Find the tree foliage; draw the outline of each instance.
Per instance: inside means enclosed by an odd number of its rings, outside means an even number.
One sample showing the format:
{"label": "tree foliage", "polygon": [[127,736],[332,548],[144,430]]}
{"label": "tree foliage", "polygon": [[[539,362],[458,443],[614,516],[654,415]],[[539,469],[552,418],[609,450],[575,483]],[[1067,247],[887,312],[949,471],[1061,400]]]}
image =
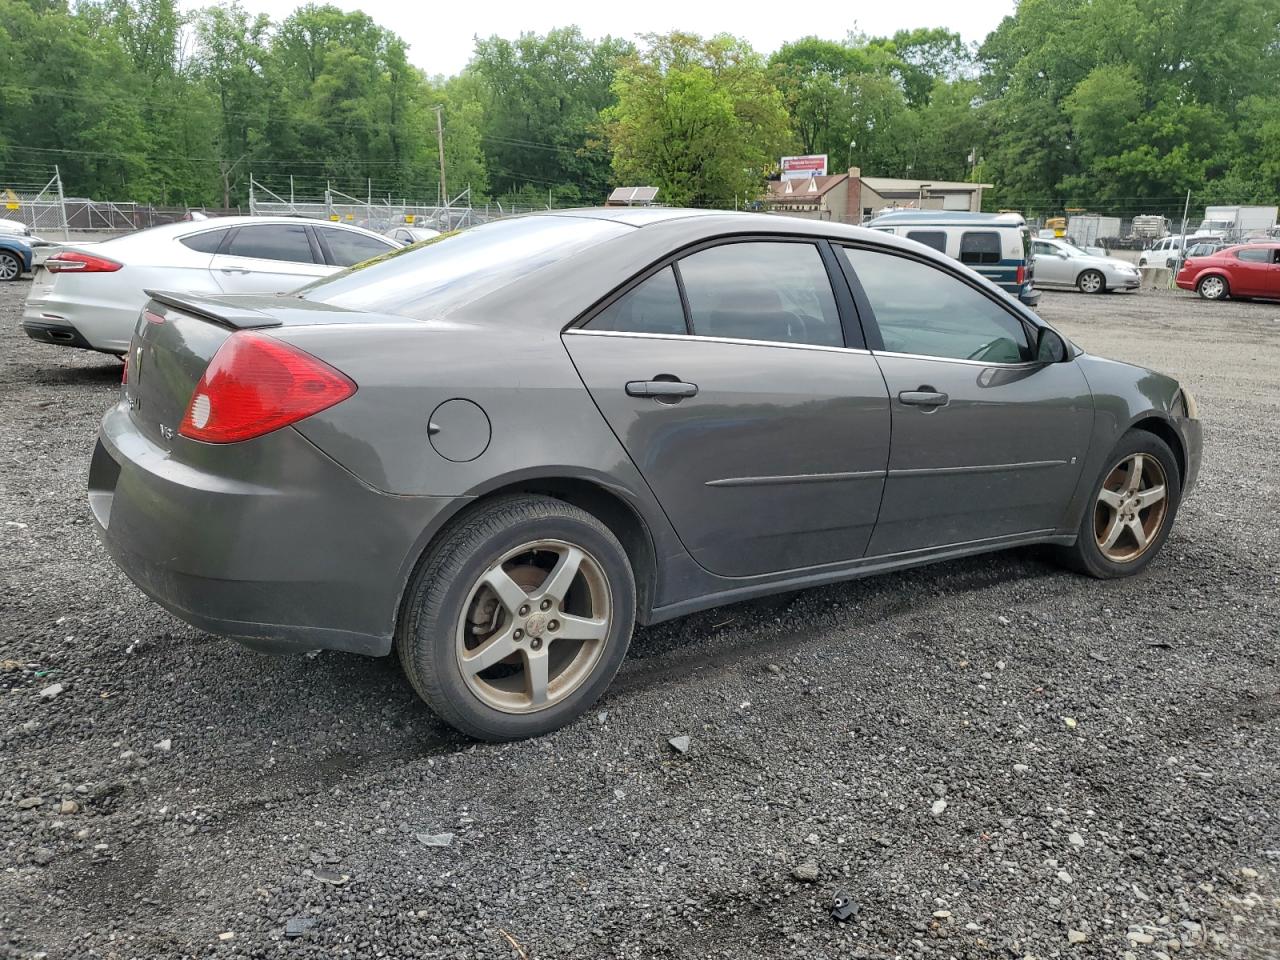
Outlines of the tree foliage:
{"label": "tree foliage", "polygon": [[249,175],[281,192],[298,178],[313,195],[326,188],[433,200],[439,191],[435,109],[441,107],[448,192],[542,203],[598,203],[614,184],[652,183],[667,203],[730,204],[759,196],[783,152],[828,153],[833,171],[852,163],[868,174],[935,179],[979,179],[996,184],[992,204],[1034,212],[1078,205],[1115,211],[1166,210],[1189,189],[1206,202],[1275,202],[1280,188],[1280,0],[1025,0],[975,49],[944,28],[918,28],[879,38],[852,32],[839,41],[805,37],[785,43],[766,60],[745,42],[726,35],[706,39],[679,33],[593,40],[571,25],[540,34],[478,38],[470,64],[456,77],[431,76],[411,63],[406,42],[362,13],[309,3],[277,23],[231,2],[199,9],[169,0],[0,0],[0,177],[30,180],[58,163],[68,194],[197,206],[244,203]]}
{"label": "tree foliage", "polygon": [[791,143],[788,119],[781,95],[768,79],[763,59],[744,42],[724,34],[705,41],[689,34],[646,35],[645,52],[622,64],[612,86],[618,102],[604,111],[603,118],[613,151],[613,171],[620,182],[658,186],[667,203],[692,205],[720,205],[756,197],[768,169]]}

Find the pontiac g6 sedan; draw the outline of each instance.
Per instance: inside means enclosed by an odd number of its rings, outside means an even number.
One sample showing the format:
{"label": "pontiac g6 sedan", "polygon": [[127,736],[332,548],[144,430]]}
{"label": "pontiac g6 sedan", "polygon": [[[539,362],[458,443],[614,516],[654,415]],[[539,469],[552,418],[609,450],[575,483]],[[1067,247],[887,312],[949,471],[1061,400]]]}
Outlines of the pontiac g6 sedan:
{"label": "pontiac g6 sedan", "polygon": [[185,621],[259,648],[397,653],[414,688],[448,722],[477,738],[510,739],[547,732],[578,716],[605,691],[623,659],[633,629],[717,604],[1018,545],[1053,544],[1076,569],[1100,578],[1134,575],[1153,561],[1198,473],[1202,439],[1194,399],[1169,376],[1088,355],[977,274],[920,244],[864,229],[765,215],[638,209],[556,212],[496,222],[395,253],[284,296],[196,296],[154,290],[130,341],[121,400],[104,418],[90,473],[89,501],[110,554],[144,591]]}

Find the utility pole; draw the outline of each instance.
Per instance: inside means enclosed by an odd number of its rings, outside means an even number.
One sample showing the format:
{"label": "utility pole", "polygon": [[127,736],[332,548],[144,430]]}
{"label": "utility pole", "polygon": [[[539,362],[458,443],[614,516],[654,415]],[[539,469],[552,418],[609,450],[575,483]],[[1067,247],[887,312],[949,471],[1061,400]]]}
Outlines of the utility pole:
{"label": "utility pole", "polygon": [[443,145],[442,113],[444,105],[437,105],[434,109],[436,114],[440,177],[440,195],[442,204],[448,204],[448,195],[446,183],[444,150]]}

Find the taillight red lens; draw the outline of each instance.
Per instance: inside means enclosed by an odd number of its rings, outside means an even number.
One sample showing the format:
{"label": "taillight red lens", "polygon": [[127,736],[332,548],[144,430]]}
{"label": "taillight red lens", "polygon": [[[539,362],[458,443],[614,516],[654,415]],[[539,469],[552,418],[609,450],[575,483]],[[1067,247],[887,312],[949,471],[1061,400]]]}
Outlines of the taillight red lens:
{"label": "taillight red lens", "polygon": [[230,336],[220,347],[198,382],[179,430],[183,436],[208,443],[230,443],[255,438],[298,421],[345,400],[356,392],[358,386],[340,371],[296,347],[266,335],[243,330]]}
{"label": "taillight red lens", "polygon": [[1016,282],[1019,286],[1024,282],[1025,276],[1025,265],[1019,265],[1016,269]]}
{"label": "taillight red lens", "polygon": [[53,273],[66,272],[96,273],[103,272],[114,272],[121,269],[122,264],[105,257],[74,251],[67,251],[50,256],[44,263],[45,268]]}

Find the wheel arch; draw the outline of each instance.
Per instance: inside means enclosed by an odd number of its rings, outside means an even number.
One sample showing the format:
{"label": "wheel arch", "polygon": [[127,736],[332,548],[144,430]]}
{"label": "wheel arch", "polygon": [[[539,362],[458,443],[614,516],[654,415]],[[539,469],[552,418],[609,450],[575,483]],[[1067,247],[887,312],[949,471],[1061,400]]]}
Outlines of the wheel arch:
{"label": "wheel arch", "polygon": [[631,565],[636,585],[636,613],[638,622],[647,624],[656,601],[658,581],[656,548],[651,528],[638,509],[616,487],[597,478],[563,472],[498,478],[476,491],[427,531],[412,551],[403,576],[396,613],[396,630],[405,616],[405,607],[414,578],[432,547],[464,518],[479,507],[498,498],[522,494],[545,496],[571,504],[590,514],[606,526],[620,542]]}
{"label": "wheel arch", "polygon": [[1180,484],[1185,484],[1188,469],[1187,454],[1181,437],[1178,432],[1168,420],[1155,414],[1151,414],[1142,417],[1130,425],[1130,430],[1141,430],[1152,434],[1158,437],[1166,443],[1174,453],[1178,468]]}

